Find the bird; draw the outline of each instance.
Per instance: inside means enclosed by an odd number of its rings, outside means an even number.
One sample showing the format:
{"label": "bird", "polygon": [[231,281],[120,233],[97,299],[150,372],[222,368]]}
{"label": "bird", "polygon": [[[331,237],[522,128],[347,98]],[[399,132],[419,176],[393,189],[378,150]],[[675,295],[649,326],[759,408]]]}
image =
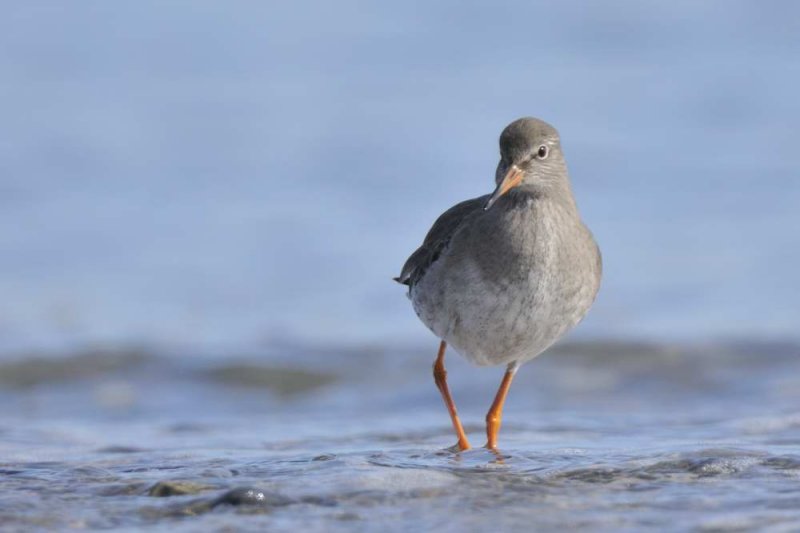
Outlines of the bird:
{"label": "bird", "polygon": [[434,380],[447,408],[458,441],[451,449],[463,451],[471,448],[448,386],[444,358],[448,344],[471,363],[481,366],[506,365],[505,373],[486,418],[486,448],[496,451],[504,404],[514,376],[521,365],[541,354],[581,321],[596,299],[602,276],[602,260],[600,250],[591,232],[581,219],[573,194],[558,131],[540,118],[525,117],[514,121],[504,128],[499,139],[500,158],[495,174],[495,188],[491,193],[457,203],[437,218],[419,248],[410,255],[395,280],[407,287],[407,294],[418,317],[440,340],[433,368]]}

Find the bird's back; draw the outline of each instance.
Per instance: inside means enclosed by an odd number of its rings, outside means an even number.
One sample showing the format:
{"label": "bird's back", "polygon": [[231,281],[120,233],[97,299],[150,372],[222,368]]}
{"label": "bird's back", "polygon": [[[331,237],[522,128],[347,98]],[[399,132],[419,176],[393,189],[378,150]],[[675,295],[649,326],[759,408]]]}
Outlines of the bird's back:
{"label": "bird's back", "polygon": [[439,216],[427,234],[422,244],[407,260],[402,268],[400,276],[394,278],[397,282],[412,287],[423,277],[430,266],[439,259],[441,253],[445,250],[453,236],[462,225],[466,221],[472,216],[481,212],[488,198],[488,194],[480,197],[462,201],[449,209]]}

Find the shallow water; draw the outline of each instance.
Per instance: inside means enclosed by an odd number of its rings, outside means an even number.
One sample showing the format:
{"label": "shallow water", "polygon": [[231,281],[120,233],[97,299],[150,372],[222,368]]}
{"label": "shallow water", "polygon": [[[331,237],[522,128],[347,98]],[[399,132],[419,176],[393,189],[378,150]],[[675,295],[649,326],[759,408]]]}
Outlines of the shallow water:
{"label": "shallow water", "polygon": [[[521,368],[509,397],[498,455],[479,448],[458,454],[445,449],[455,441],[429,372],[433,346],[333,348],[287,345],[256,353],[228,354],[151,353],[143,350],[98,350],[69,355],[30,357],[3,363],[0,387],[0,524],[6,528],[87,528],[152,526],[157,529],[268,528],[275,530],[443,530],[538,529],[637,530],[648,527],[664,530],[795,530],[800,521],[800,351],[796,345],[769,343],[679,346],[600,342],[566,345]],[[451,356],[449,363],[451,387],[474,445],[481,445],[482,417],[501,375],[498,369],[476,369]]]}

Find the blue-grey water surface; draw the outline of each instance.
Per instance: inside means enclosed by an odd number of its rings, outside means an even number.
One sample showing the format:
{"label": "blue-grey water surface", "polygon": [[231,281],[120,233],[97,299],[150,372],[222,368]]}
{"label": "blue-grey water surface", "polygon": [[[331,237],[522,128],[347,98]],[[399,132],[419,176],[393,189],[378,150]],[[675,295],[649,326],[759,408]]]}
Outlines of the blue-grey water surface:
{"label": "blue-grey water surface", "polygon": [[[139,350],[98,350],[48,358],[29,357],[1,366],[0,525],[8,530],[127,527],[179,530],[380,531],[607,530],[795,531],[800,523],[800,349],[795,345],[772,343],[681,346],[589,342],[566,344],[521,369],[509,396],[498,455],[479,448],[458,454],[446,450],[455,440],[430,374],[431,346],[376,347],[282,346],[259,353],[160,354]],[[473,444],[482,445],[483,419],[502,370],[475,369],[454,357],[449,365],[451,386]]]}
{"label": "blue-grey water surface", "polygon": [[[199,2],[0,2],[0,529],[141,528],[172,530],[384,531],[561,530],[800,530],[800,335],[800,275],[800,150],[800,4],[786,1],[560,2]],[[439,212],[458,200],[490,191],[501,127],[521,115],[540,116],[559,127],[580,209],[604,251],[605,278],[596,306],[568,343],[523,367],[510,393],[498,456],[478,448],[458,455],[445,450],[455,441],[429,371],[437,342],[416,319],[400,287],[390,281]],[[453,353],[448,358],[451,386],[474,444],[481,445],[482,420],[503,371],[471,368]]]}

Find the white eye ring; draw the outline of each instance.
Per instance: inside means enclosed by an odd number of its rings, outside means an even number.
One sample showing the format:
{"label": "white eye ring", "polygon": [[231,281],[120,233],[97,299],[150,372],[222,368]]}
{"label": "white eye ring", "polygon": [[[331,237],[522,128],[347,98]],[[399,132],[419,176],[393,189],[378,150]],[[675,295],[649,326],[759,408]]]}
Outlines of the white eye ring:
{"label": "white eye ring", "polygon": [[540,145],[537,152],[536,157],[538,159],[543,160],[547,158],[549,154],[549,150],[547,146],[545,145]]}

